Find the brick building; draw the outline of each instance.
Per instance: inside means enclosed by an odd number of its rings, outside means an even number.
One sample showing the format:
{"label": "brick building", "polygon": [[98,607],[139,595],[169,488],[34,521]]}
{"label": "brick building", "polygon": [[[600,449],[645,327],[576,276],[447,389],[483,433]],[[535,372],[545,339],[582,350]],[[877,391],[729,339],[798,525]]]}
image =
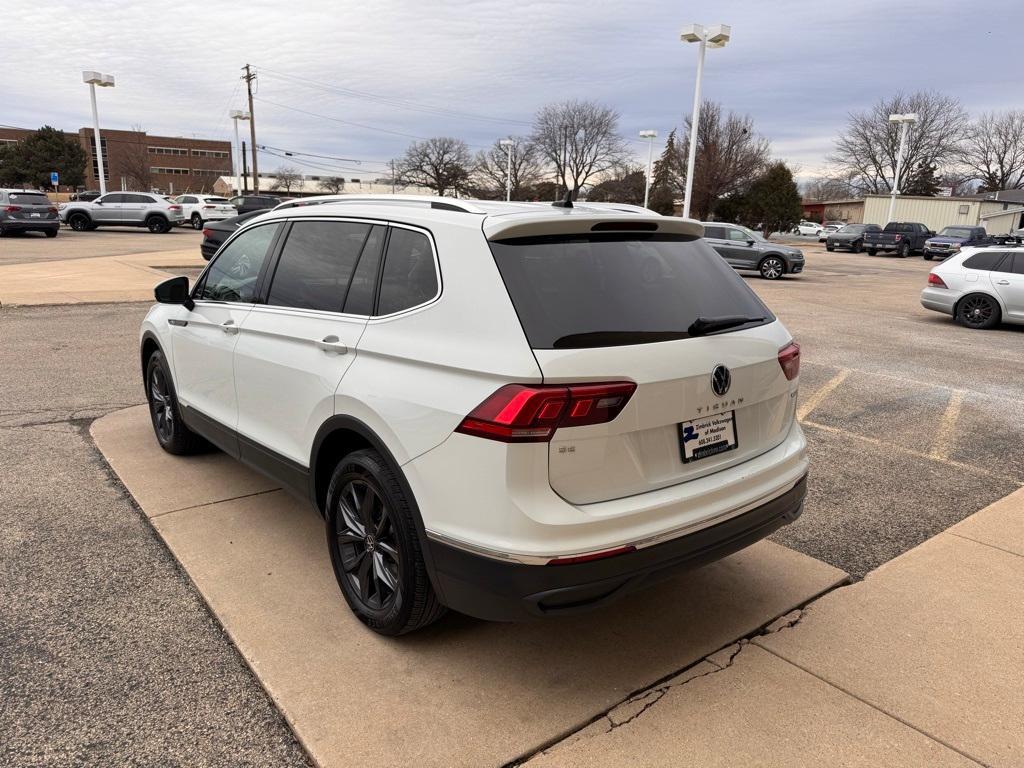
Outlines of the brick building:
{"label": "brick building", "polygon": [[[151,136],[144,132],[100,129],[106,183],[108,190],[125,189],[137,191],[159,191],[164,193],[211,192],[218,177],[232,175],[232,150],[230,142],[226,141],[157,136]],[[85,170],[84,189],[99,189],[98,166],[94,149],[94,134],[92,128],[82,128],[75,134],[64,134],[77,138],[89,158]],[[29,129],[0,128],[0,144],[22,140],[34,132]]]}

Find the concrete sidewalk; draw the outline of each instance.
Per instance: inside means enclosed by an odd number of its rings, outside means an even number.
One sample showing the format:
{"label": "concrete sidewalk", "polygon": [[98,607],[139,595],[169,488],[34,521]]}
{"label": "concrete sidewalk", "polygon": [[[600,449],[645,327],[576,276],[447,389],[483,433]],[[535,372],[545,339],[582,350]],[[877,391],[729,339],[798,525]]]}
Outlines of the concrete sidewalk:
{"label": "concrete sidewalk", "polygon": [[863,582],[835,590],[745,643],[715,654],[678,677],[632,698],[586,728],[526,762],[532,768],[553,766],[808,765],[1024,766],[1024,489],[1009,496],[872,572]]}
{"label": "concrete sidewalk", "polygon": [[82,259],[13,264],[0,266],[0,306],[16,305],[67,304],[130,301],[152,301],[154,285],[173,275],[160,267],[177,267],[200,268],[206,265],[196,247],[181,250],[149,252]]}

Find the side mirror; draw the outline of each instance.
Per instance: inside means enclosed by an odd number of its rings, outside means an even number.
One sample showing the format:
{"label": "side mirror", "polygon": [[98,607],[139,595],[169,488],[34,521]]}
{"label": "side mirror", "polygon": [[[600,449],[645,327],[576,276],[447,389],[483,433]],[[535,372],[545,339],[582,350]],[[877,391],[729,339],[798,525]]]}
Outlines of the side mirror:
{"label": "side mirror", "polygon": [[749,247],[753,247],[754,246],[756,241],[753,239],[748,239],[746,242]]}
{"label": "side mirror", "polygon": [[178,276],[166,280],[158,284],[154,290],[154,295],[157,302],[164,304],[175,304],[184,305],[186,309],[190,311],[195,307],[189,293],[189,279],[184,276]]}
{"label": "side mirror", "polygon": [[97,199],[92,202],[96,205],[103,205],[103,201],[99,199]]}

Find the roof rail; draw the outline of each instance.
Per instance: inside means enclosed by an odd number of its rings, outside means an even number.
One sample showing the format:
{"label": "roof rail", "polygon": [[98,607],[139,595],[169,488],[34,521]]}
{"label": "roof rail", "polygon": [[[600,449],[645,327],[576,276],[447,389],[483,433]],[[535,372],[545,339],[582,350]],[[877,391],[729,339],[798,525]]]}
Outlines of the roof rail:
{"label": "roof rail", "polygon": [[276,206],[275,210],[313,205],[359,203],[423,207],[477,214],[485,214],[485,210],[466,201],[455,198],[427,195],[373,194],[341,194],[310,197],[289,201]]}

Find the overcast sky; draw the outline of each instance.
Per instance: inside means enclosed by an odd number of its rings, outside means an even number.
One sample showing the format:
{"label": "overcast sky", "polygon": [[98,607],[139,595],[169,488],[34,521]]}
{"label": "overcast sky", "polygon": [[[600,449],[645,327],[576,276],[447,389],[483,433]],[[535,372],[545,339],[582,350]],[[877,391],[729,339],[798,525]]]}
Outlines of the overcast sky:
{"label": "overcast sky", "polygon": [[[1018,40],[1024,25],[1024,0],[842,0],[731,0],[680,2],[656,0],[431,0],[190,2],[153,3],[130,0],[5,3],[0,43],[0,125],[34,128],[46,124],[72,131],[91,124],[87,87],[81,83],[81,69],[96,69],[116,76],[116,88],[99,90],[101,125],[119,130],[139,125],[152,134],[229,138],[233,132],[227,111],[246,107],[239,69],[248,61],[259,73],[256,107],[258,143],[289,150],[358,159],[364,163],[309,160],[304,172],[381,176],[384,162],[401,154],[411,138],[453,134],[480,148],[500,136],[526,133],[537,107],[564,98],[593,99],[618,109],[625,137],[653,127],[662,139],[691,109],[697,46],[679,43],[679,29],[690,21],[730,24],[734,38],[725,49],[707,51],[704,95],[753,118],[756,130],[771,140],[775,155],[797,165],[805,177],[817,174],[847,114],[899,90],[935,89],[958,97],[971,112],[1023,107]],[[269,170],[288,162],[267,156],[259,162]]]}

